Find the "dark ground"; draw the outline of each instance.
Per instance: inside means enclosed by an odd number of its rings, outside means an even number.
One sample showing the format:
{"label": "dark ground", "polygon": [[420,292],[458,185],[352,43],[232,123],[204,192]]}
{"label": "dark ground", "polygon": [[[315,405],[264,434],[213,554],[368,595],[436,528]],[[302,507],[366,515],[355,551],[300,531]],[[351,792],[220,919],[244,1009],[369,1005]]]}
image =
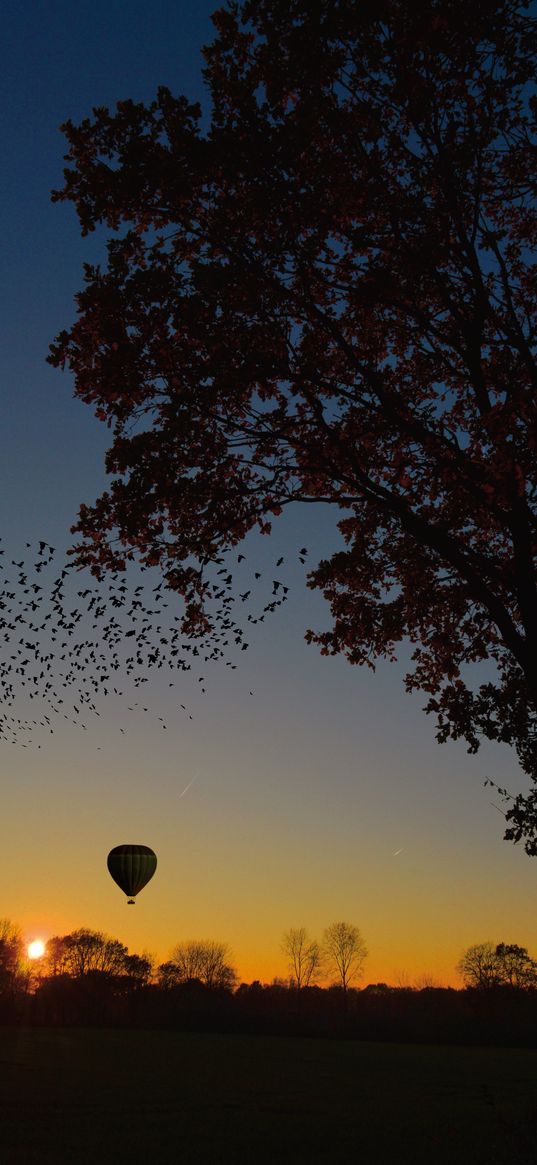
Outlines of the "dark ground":
{"label": "dark ground", "polygon": [[261,1165],[291,1162],[295,1165],[338,1162],[407,1165],[524,1165],[537,1162],[537,1050],[429,1046],[145,1031],[4,1028],[0,1030],[0,1160],[3,1165],[77,1165],[147,1161],[158,1163]]}

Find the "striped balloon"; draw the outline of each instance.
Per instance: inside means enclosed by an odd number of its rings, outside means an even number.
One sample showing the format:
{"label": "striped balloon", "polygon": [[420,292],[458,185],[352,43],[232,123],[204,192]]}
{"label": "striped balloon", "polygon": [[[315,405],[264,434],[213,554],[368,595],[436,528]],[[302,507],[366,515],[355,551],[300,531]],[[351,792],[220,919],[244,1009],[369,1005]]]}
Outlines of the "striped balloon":
{"label": "striped balloon", "polygon": [[157,866],[157,859],[153,850],[145,845],[123,844],[113,848],[108,855],[107,864],[110,875],[116,883],[128,897],[128,904],[134,904],[134,898],[152,878]]}

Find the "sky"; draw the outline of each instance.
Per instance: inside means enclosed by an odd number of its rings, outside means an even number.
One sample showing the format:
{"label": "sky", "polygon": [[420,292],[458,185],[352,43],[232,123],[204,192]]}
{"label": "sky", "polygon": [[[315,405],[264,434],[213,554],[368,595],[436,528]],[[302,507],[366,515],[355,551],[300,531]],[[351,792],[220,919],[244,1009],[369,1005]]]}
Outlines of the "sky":
{"label": "sky", "polygon": [[[330,615],[321,598],[308,591],[295,548],[306,544],[312,564],[337,544],[334,514],[311,506],[279,520],[270,539],[249,538],[237,580],[241,590],[260,567],[269,577],[280,555],[286,560],[278,576],[290,587],[288,603],[257,629],[234,671],[215,664],[207,671],[204,694],[196,673],[170,677],[163,668],[143,688],[148,713],[128,713],[129,695],[105,699],[84,734],[68,721],[43,738],[39,751],[0,743],[2,866],[0,915],[20,924],[28,941],[86,926],[118,937],[133,952],[149,951],[161,962],[182,939],[209,938],[227,942],[242,981],[286,975],[280,939],[288,928],[305,926],[313,939],[335,920],[359,925],[369,951],[363,981],[412,984],[428,977],[437,983],[459,985],[454,967],[466,946],[483,941],[516,942],[537,953],[535,906],[537,864],[502,838],[504,823],[484,782],[487,775],[517,791],[525,786],[513,756],[500,746],[486,746],[472,758],[461,744],[437,745],[432,721],[421,712],[422,698],[404,694],[405,650],[398,665],[379,665],[375,673],[320,654],[303,640],[307,627],[326,628]],[[26,5],[7,0],[3,8],[4,55],[1,79],[3,120],[1,378],[1,454],[0,529],[7,562],[40,537],[65,552],[79,504],[92,501],[104,487],[103,456],[109,435],[87,407],[73,398],[70,378],[44,363],[50,341],[72,321],[83,261],[94,261],[100,245],[95,237],[82,240],[73,208],[50,203],[50,190],[61,185],[64,147],[59,125],[122,99],[151,100],[160,83],[203,103],[200,48],[211,39],[213,3],[91,1],[36,0]],[[149,844],[159,856],[156,875],[131,909],[106,872],[106,854],[124,841]]]}

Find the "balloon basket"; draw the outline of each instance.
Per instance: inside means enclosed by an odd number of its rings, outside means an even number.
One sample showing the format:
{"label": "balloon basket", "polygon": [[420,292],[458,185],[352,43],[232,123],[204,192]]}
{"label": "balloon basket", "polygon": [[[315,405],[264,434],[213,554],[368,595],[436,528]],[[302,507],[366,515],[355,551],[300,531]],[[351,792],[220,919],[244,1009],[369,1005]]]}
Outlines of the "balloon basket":
{"label": "balloon basket", "polygon": [[131,899],[128,900],[127,904],[129,905],[133,905],[135,904],[135,900],[131,898]]}

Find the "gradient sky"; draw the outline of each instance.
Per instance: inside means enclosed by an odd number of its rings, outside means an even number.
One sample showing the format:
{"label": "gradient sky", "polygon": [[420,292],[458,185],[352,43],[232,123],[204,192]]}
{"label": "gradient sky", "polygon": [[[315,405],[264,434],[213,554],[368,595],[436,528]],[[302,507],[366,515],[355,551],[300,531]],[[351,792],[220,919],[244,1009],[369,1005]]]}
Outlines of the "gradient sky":
{"label": "gradient sky", "polygon": [[[335,544],[334,515],[311,507],[281,519],[271,540],[250,538],[241,583],[261,564],[270,576],[279,554],[287,556],[285,579],[291,588],[288,606],[257,630],[236,671],[213,666],[203,696],[194,676],[181,676],[172,694],[162,671],[145,686],[146,717],[126,714],[127,698],[106,702],[84,736],[68,723],[43,740],[40,752],[0,744],[2,859],[0,914],[20,923],[28,940],[85,926],[106,931],[139,953],[145,947],[161,961],[182,938],[215,938],[229,943],[241,978],[268,980],[287,971],[279,948],[283,930],[303,925],[316,937],[331,922],[344,919],[360,926],[370,952],[363,981],[413,981],[427,973],[441,983],[457,983],[454,967],[464,947],[483,940],[518,942],[535,953],[536,863],[502,839],[503,822],[482,782],[487,774],[516,790],[525,786],[510,751],[488,746],[471,758],[462,746],[435,744],[433,723],[420,711],[423,700],[403,694],[404,664],[380,666],[374,674],[319,655],[303,638],[307,626],[325,627],[330,616],[321,599],[306,590],[295,550],[305,543],[313,561]],[[126,97],[149,101],[160,83],[203,102],[199,48],[211,38],[210,2],[189,3],[41,0],[25,5],[9,0],[3,6],[2,134],[3,160],[2,388],[0,529],[7,556],[16,558],[26,541],[42,538],[65,550],[80,501],[91,501],[102,488],[107,432],[72,394],[70,379],[45,365],[48,343],[73,317],[73,295],[81,283],[81,265],[99,251],[97,239],[82,240],[73,209],[49,203],[50,188],[61,185],[63,145],[59,124]],[[145,842],[159,854],[158,873],[131,910],[106,873],[107,850],[126,841]],[[193,720],[177,712],[178,699],[189,705]],[[165,715],[169,729],[163,733],[157,716]]]}

